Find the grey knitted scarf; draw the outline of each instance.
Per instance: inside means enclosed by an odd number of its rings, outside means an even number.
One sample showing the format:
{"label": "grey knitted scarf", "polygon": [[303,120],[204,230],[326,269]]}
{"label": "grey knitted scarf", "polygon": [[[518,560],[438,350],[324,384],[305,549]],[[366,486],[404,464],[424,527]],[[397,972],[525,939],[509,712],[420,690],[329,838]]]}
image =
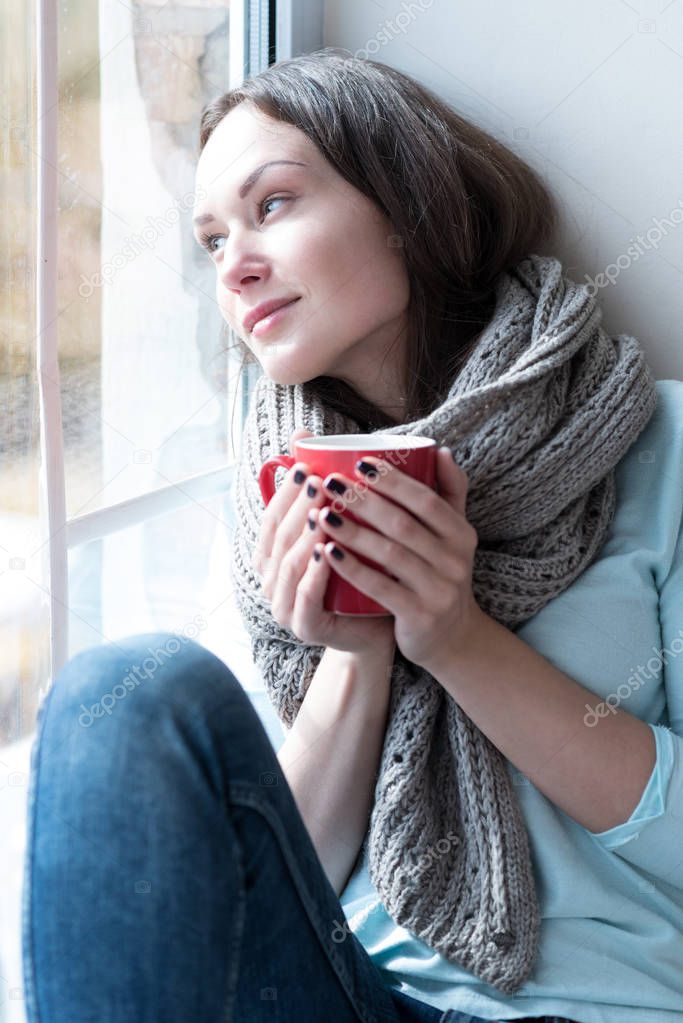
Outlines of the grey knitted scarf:
{"label": "grey knitted scarf", "polygon": [[[511,630],[532,617],[587,569],[605,540],[616,508],[614,468],[644,428],[656,408],[655,383],[636,339],[625,335],[610,337],[601,325],[601,311],[586,287],[564,277],[559,260],[533,254],[497,280],[495,311],[442,405],[424,417],[380,432],[425,435],[451,447],[469,479],[466,515],[479,534],[473,570],[473,591],[480,608]],[[449,960],[509,995],[529,976],[536,956],[540,917],[526,827],[502,755],[431,675],[405,659],[397,648],[386,732],[366,843],[370,877],[391,917]],[[259,467],[271,454],[288,452],[290,433],[301,426],[318,435],[361,432],[357,423],[320,405],[307,385],[280,386],[263,375],[257,380],[246,420],[235,490],[236,528],[230,563],[236,599],[251,639],[253,657],[281,721],[292,726],[325,647],[309,647],[275,621],[250,563],[264,508],[257,482]]]}

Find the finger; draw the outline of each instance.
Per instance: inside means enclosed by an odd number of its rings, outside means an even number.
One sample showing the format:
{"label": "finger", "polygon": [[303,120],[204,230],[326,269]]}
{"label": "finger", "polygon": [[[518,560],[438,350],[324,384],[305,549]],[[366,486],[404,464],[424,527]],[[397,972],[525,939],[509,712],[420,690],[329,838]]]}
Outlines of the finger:
{"label": "finger", "polygon": [[447,447],[440,447],[437,453],[437,473],[439,492],[440,496],[445,500],[461,515],[466,518],[466,504],[469,480],[467,474],[455,461],[452,450]]}
{"label": "finger", "polygon": [[[364,486],[361,480],[350,481],[343,495],[338,495],[338,473],[325,478],[324,485],[330,494],[336,494],[331,509],[344,520],[339,527],[339,535],[343,542],[342,533],[352,535],[353,522],[341,513],[346,510],[351,511],[365,529],[369,526],[376,530],[375,539],[386,547],[389,540],[394,540],[433,568],[438,568],[441,564],[445,550],[455,547],[453,512],[434,490],[399,473],[395,474],[420,487],[416,490],[406,490],[402,483],[387,483],[376,481],[371,488]],[[401,499],[413,503],[406,507],[399,504]],[[445,512],[447,518],[443,523],[440,516]],[[366,542],[372,540],[372,532]],[[376,562],[381,559],[371,556]]]}
{"label": "finger", "polygon": [[280,562],[296,542],[306,525],[306,517],[311,508],[321,506],[326,499],[321,478],[316,476],[309,476],[306,481],[298,490],[297,497],[277,524],[272,538],[270,552],[264,552],[263,564],[264,568],[264,583],[272,583],[279,572]]}
{"label": "finger", "polygon": [[[439,539],[448,539],[452,533],[452,512],[455,505],[441,493],[442,481],[448,478],[447,488],[450,494],[454,487],[454,480],[463,478],[456,475],[458,471],[464,476],[463,471],[458,469],[452,459],[447,466],[443,456],[437,451],[437,490],[401,471],[399,462],[394,462],[391,456],[384,459],[374,456],[365,456],[355,467],[354,489],[364,484],[361,497],[367,498],[368,512],[374,512],[374,518],[365,515],[365,499],[358,502],[363,509],[360,513],[380,529],[381,525],[377,520],[377,514],[385,515],[386,511],[380,512],[378,503],[372,500],[373,495],[381,495],[400,506]],[[374,471],[365,472],[358,466],[362,464]]]}
{"label": "finger", "polygon": [[[282,484],[277,490],[268,506],[262,529],[263,536],[260,545],[261,556],[268,557],[272,550],[274,536],[277,528],[298,496],[297,490],[302,488],[310,473],[310,467],[303,461],[297,461],[288,472]],[[291,455],[295,456],[294,445],[299,440],[313,435],[307,428],[299,427],[292,431],[289,440],[289,450]],[[266,515],[270,509],[271,516]]]}
{"label": "finger", "polygon": [[291,619],[291,630],[305,642],[325,643],[325,626],[331,624],[330,613],[323,610],[324,598],[330,574],[330,567],[323,554],[323,542],[315,542],[304,573],[297,588]]}
{"label": "finger", "polygon": [[277,562],[277,571],[272,567],[276,565],[275,557],[264,582],[263,588],[265,595],[271,599],[271,609],[274,616],[281,624],[289,625],[295,604],[297,589],[304,574],[316,542],[320,542],[322,537],[319,528],[311,529],[305,524],[296,540]]}
{"label": "finger", "polygon": [[287,473],[282,483],[277,489],[263,515],[259,534],[252,558],[252,564],[262,575],[265,571],[271,554],[278,526],[300,494],[308,477],[309,468],[304,462],[296,462]]}
{"label": "finger", "polygon": [[[310,493],[307,488],[300,499],[303,504],[303,516],[301,512],[299,502],[295,502],[291,510],[297,516],[286,523],[281,523],[272,553],[265,564],[262,588],[264,594],[283,615],[288,615],[294,603],[295,591],[315,542],[325,538],[316,517],[320,509],[321,489],[313,480]],[[290,562],[295,566],[290,571]],[[286,529],[288,534],[284,539]]]}
{"label": "finger", "polygon": [[416,539],[408,540],[402,536],[400,541],[338,515],[329,508],[324,508],[318,515],[318,526],[325,534],[326,540],[338,541],[344,551],[350,550],[359,557],[365,558],[377,565],[387,569],[399,582],[421,600],[427,604],[436,586],[449,579],[457,579],[461,572],[463,557],[426,532],[420,524],[414,522],[411,528],[427,536],[427,544],[436,546],[432,561],[423,557],[420,548],[425,546]]}
{"label": "finger", "polygon": [[[353,511],[381,532],[400,538],[403,543],[430,563],[437,565],[444,540],[451,547],[459,550],[461,538],[468,544],[474,531],[465,514],[468,476],[453,460],[449,448],[442,448],[437,451],[436,474],[437,490],[399,470],[391,461],[365,455],[361,463],[376,470],[367,474],[359,467],[360,463],[355,467],[356,480],[343,479],[350,484],[348,497],[338,498],[336,503],[354,504]],[[341,474],[331,474],[323,483],[327,487],[331,477]]]}
{"label": "finger", "polygon": [[394,579],[364,564],[347,549],[332,542],[325,543],[323,554],[328,563],[335,571],[363,593],[375,600],[396,616],[406,615],[414,603],[414,595]]}

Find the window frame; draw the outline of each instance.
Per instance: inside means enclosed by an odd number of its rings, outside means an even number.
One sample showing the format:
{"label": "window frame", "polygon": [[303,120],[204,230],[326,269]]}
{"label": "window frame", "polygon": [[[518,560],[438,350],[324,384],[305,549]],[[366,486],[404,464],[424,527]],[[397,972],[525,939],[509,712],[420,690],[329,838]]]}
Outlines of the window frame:
{"label": "window frame", "polygon": [[[37,226],[36,249],[36,356],[40,433],[39,481],[42,569],[49,599],[49,676],[52,680],[69,658],[69,591],[68,552],[75,547],[205,499],[228,492],[233,482],[235,465],[226,465],[184,478],[178,482],[84,514],[66,518],[64,440],[58,350],[57,262],[58,258],[58,0],[36,0],[36,80]],[[232,0],[230,7],[230,89],[272,63],[322,46],[323,0]],[[240,444],[243,424],[258,367],[250,366],[241,376],[236,397],[242,412],[236,427],[236,447]]]}

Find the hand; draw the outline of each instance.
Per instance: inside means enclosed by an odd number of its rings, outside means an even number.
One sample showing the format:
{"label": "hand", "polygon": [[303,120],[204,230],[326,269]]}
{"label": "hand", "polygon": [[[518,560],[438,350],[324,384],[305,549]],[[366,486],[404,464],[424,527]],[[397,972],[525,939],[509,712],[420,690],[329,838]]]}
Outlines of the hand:
{"label": "hand", "polygon": [[[472,590],[472,568],[478,540],[476,531],[465,516],[468,476],[454,461],[448,447],[437,450],[437,482],[439,493],[391,465],[390,461],[368,456],[363,461],[375,467],[376,479],[355,468],[356,476],[353,480],[334,472],[325,478],[323,485],[335,499],[333,508],[311,511],[326,536],[344,546],[341,560],[334,559],[331,542],[324,547],[324,556],[341,576],[393,613],[395,640],[404,657],[425,669],[446,663],[473,632],[484,614],[476,602]],[[339,512],[349,507],[355,516],[372,526],[376,532],[340,515],[341,525],[330,525],[329,511]],[[390,577],[354,558],[354,551],[389,570]],[[343,495],[328,486],[333,478],[347,485]]]}
{"label": "hand", "polygon": [[[310,645],[322,645],[340,650],[360,653],[375,652],[386,647],[393,663],[393,619],[389,616],[378,618],[361,618],[341,616],[323,609],[323,600],[331,569],[330,564],[322,554],[317,561],[312,555],[316,546],[320,555],[325,535],[319,528],[310,529],[307,517],[312,510],[317,514],[328,497],[323,490],[321,477],[309,474],[309,468],[304,462],[296,462],[292,467],[266,507],[252,563],[257,572],[263,576],[262,592],[271,603],[272,616],[281,625],[291,629],[301,640]],[[312,435],[309,431],[299,428],[290,435],[290,454],[295,440]],[[298,484],[294,481],[298,470],[306,472],[306,479]],[[315,496],[309,496],[308,486],[316,488]]]}

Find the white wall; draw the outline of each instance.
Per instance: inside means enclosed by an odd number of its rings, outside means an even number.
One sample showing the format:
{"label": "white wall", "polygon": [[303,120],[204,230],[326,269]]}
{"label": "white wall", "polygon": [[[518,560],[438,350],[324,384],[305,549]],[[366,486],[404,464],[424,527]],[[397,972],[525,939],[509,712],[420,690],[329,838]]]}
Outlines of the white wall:
{"label": "white wall", "polygon": [[680,117],[683,92],[683,4],[676,0],[576,0],[570,5],[529,0],[509,4],[488,0],[325,0],[324,45],[345,47],[354,54],[387,63],[411,75],[440,94],[462,114],[491,132],[541,173],[559,201],[563,221],[557,239],[543,250],[560,258],[569,277],[577,281],[594,280],[610,266],[613,283],[598,278],[597,298],[603,310],[603,323],[610,334],[632,334],[640,340],[656,378],[683,378],[683,130]]}

